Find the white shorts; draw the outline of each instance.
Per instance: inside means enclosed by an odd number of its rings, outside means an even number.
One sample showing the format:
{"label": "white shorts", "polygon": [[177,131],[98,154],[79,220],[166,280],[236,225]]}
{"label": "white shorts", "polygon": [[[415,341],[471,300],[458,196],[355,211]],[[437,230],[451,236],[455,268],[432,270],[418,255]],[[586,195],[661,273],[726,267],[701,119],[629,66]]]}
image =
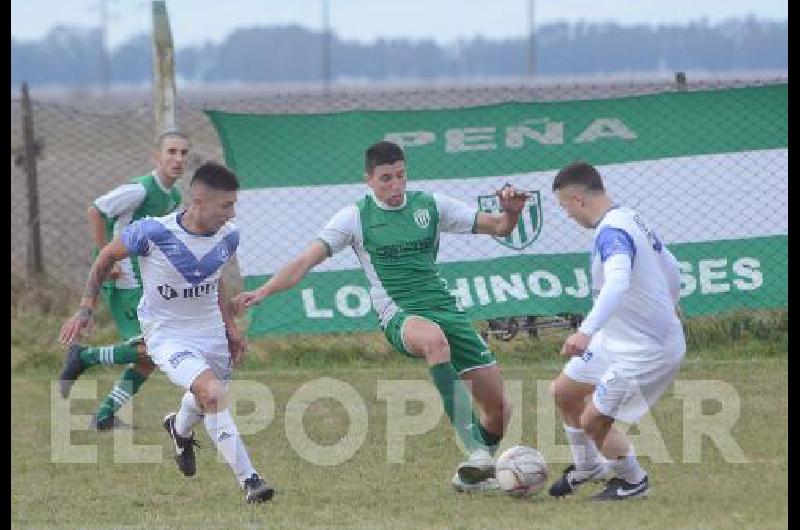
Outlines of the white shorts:
{"label": "white shorts", "polygon": [[636,423],[657,401],[673,381],[683,361],[685,350],[685,344],[682,334],[669,342],[667,349],[657,352],[642,352],[642,356],[655,360],[634,364],[623,360],[603,346],[602,334],[598,333],[593,338],[583,355],[574,357],[564,366],[563,373],[574,381],[595,385],[595,390],[592,397],[594,406],[603,414],[627,423]]}
{"label": "white shorts", "polygon": [[160,330],[145,337],[147,352],[160,370],[165,373],[172,382],[188,390],[195,379],[204,371],[210,369],[219,380],[226,384],[232,373],[232,363],[226,337],[193,336],[170,333]]}

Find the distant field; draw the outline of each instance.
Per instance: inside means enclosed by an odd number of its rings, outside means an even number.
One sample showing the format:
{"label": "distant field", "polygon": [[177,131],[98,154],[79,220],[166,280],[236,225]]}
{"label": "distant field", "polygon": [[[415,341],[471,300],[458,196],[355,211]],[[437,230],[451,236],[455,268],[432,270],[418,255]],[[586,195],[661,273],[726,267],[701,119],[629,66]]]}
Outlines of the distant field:
{"label": "distant field", "polygon": [[[175,469],[168,440],[160,424],[164,414],[175,408],[181,392],[158,374],[135,399],[133,444],[154,446],[155,463],[115,463],[113,434],[74,431],[70,443],[97,446],[97,463],[52,463],[50,389],[51,369],[16,370],[11,382],[12,526],[17,528],[116,527],[153,528],[645,528],[787,528],[788,493],[787,357],[717,360],[699,350],[691,353],[678,378],[685,382],[712,380],[732,385],[740,401],[740,416],[730,432],[749,463],[731,463],[709,438],[703,439],[699,463],[685,462],[682,403],[670,390],[651,416],[672,462],[655,464],[647,457],[641,459],[651,474],[652,496],[646,501],[597,505],[586,499],[598,486],[582,489],[575,498],[556,501],[542,494],[520,502],[499,492],[457,495],[448,484],[460,456],[450,427],[443,418],[430,432],[406,438],[404,463],[387,463],[387,403],[377,397],[379,380],[429,380],[424,365],[392,357],[383,367],[335,366],[324,368],[283,367],[239,372],[235,378],[266,386],[274,397],[275,417],[269,424],[255,422],[257,433],[244,436],[255,464],[277,486],[277,495],[269,505],[246,506],[226,466],[218,462],[203,427],[199,427],[198,476],[187,480]],[[286,429],[288,402],[303,384],[326,376],[350,385],[367,409],[366,437],[350,459],[333,466],[312,465],[290,444]],[[505,363],[505,379],[521,389],[522,406],[517,409],[522,432],[509,441],[538,446],[549,435],[537,428],[537,416],[550,410],[536,398],[536,380],[547,381],[560,369],[559,360]],[[348,433],[349,423],[343,406],[328,398],[311,403],[301,422],[310,439],[323,446],[336,443]],[[90,372],[81,382],[97,382],[98,396],[109,389],[117,372],[106,369]],[[554,477],[564,468],[563,448],[544,451]],[[72,415],[89,414],[95,405],[93,400],[74,400]],[[722,405],[712,400],[703,405],[703,414],[716,415]],[[254,403],[241,402],[236,412],[244,416],[254,412]],[[558,445],[565,443],[558,421],[550,431]],[[408,414],[420,414],[420,407],[410,404]],[[81,429],[86,418],[75,418],[75,427]]]}

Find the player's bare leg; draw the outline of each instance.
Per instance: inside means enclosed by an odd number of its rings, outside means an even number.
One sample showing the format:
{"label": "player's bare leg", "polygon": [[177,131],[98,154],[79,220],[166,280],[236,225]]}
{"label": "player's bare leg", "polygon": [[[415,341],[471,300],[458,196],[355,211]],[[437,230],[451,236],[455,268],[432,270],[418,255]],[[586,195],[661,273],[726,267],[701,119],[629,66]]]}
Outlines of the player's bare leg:
{"label": "player's bare leg", "polygon": [[[274,493],[274,488],[264,481],[253,467],[246,449],[228,409],[226,385],[219,380],[210,369],[204,371],[192,381],[191,390],[194,400],[183,397],[182,408],[193,408],[189,413],[197,417],[201,413],[209,436],[236,476],[241,486],[246,492],[245,499],[248,503],[269,501]],[[186,440],[193,440],[193,433],[187,429],[191,429],[191,421],[176,422],[178,415],[185,416],[187,411],[181,410],[179,414],[167,416],[164,424],[176,445],[176,461],[183,472],[188,475],[184,468],[194,471],[193,452]],[[191,450],[192,461],[187,463],[186,450]],[[198,404],[201,411],[195,410]],[[180,432],[178,426],[185,431]]]}
{"label": "player's bare leg", "polygon": [[496,364],[470,370],[463,373],[461,377],[465,380],[480,413],[480,425],[484,441],[491,442],[486,444],[495,448],[504,434],[512,413],[512,405],[505,395],[503,379],[499,368]]}
{"label": "player's bare leg", "polygon": [[441,328],[432,321],[411,315],[405,322],[403,333],[404,344],[410,353],[426,359],[434,383],[441,396],[444,408],[460,439],[470,454],[467,464],[459,466],[458,475],[463,482],[469,484],[477,483],[492,477],[494,473],[494,461],[482,441],[477,437],[473,428],[474,416],[469,393],[464,383],[457,373],[450,361],[450,346]]}

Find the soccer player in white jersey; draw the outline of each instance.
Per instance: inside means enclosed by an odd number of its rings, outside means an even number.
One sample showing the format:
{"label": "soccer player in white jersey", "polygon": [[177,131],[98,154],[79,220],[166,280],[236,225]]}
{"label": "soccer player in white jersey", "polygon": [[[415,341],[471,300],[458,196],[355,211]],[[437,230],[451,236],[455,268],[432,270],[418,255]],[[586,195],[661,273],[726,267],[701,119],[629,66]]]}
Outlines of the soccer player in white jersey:
{"label": "soccer player in white jersey", "polygon": [[[398,352],[427,361],[432,380],[440,394],[445,411],[470,456],[458,468],[451,482],[457,491],[478,491],[495,487],[493,454],[504,433],[511,411],[510,403],[505,396],[502,375],[492,352],[474,328],[439,275],[436,259],[441,233],[509,235],[516,225],[527,196],[509,185],[497,192],[504,213],[489,214],[442,194],[406,190],[406,172],[404,151],[393,142],[383,141],[370,146],[365,152],[365,180],[371,191],[354,204],[343,208],[332,217],[317,239],[257,290],[240,294],[232,302],[238,312],[267,297],[296,285],[311,268],[344,249],[353,248],[371,284],[370,296],[380,325],[387,339]],[[469,392],[475,400],[481,414],[472,411]]]}
{"label": "soccer player in white jersey", "polygon": [[681,365],[686,349],[682,325],[678,317],[680,283],[678,263],[656,233],[636,211],[615,204],[605,190],[601,177],[594,167],[584,162],[573,162],[558,172],[553,183],[553,190],[566,214],[582,227],[596,229],[590,258],[594,304],[577,332],[566,338],[561,354],[571,357],[550,388],[563,419],[574,462],[549,489],[550,496],[561,497],[571,494],[580,484],[604,480],[613,474],[605,489],[592,497],[596,500],[621,500],[647,496],[649,488],[648,476],[639,464],[630,441],[613,424],[615,420],[635,424],[655,403],[672,382]]}
{"label": "soccer player in white jersey", "polygon": [[222,165],[207,162],[197,169],[190,184],[191,201],[187,209],[162,217],[147,217],[132,223],[116,238],[102,249],[91,270],[78,312],[62,328],[60,338],[65,343],[73,342],[89,325],[103,281],[115,263],[129,256],[139,256],[143,291],[138,313],[148,352],[154,362],[172,382],[186,389],[178,412],[166,415],[164,426],[175,446],[177,466],[184,475],[191,476],[196,472],[193,426],[203,420],[209,436],[233,471],[245,492],[246,502],[265,502],[273,496],[274,489],[262,479],[253,467],[228,409],[227,386],[233,367],[241,363],[246,349],[246,341],[237,329],[222,295],[222,268],[236,251],[239,239],[238,229],[231,223],[239,185],[235,174]]}

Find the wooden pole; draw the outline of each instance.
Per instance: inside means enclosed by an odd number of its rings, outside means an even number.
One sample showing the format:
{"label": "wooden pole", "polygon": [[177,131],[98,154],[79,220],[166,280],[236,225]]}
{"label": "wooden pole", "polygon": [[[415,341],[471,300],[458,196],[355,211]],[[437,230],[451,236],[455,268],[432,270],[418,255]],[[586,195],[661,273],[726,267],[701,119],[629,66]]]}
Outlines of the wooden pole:
{"label": "wooden pole", "polygon": [[165,0],[153,0],[152,6],[153,10],[154,78],[155,137],[158,138],[163,132],[177,129],[175,106],[176,95],[173,42]]}
{"label": "wooden pole", "polygon": [[24,167],[26,175],[28,202],[28,227],[29,233],[27,249],[27,271],[29,280],[33,280],[44,275],[44,267],[40,227],[39,204],[36,160],[39,150],[35,140],[32,107],[27,84],[25,81],[22,86],[22,110],[24,153]]}

